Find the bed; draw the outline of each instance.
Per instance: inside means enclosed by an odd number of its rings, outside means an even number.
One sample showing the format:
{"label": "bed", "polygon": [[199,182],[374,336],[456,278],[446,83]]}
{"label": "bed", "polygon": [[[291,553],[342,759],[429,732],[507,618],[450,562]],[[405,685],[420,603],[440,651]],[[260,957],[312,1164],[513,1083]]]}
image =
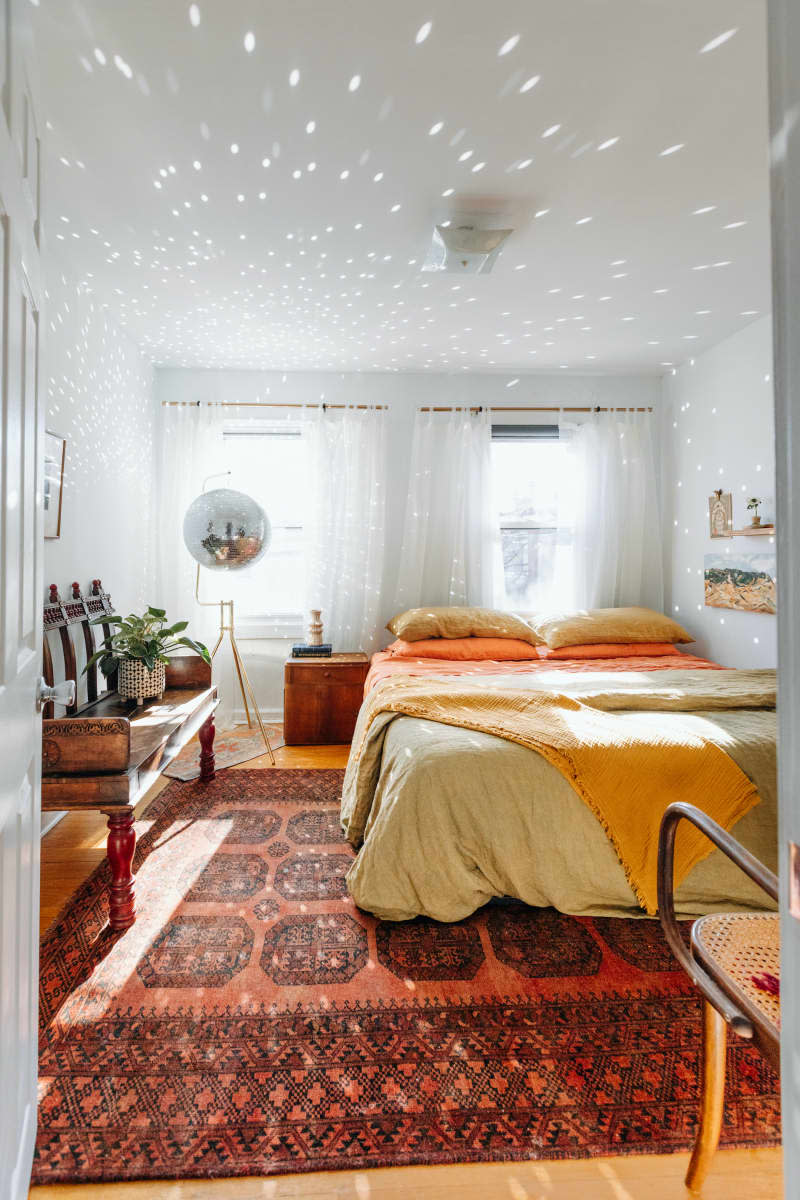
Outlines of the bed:
{"label": "bed", "polygon": [[[595,687],[612,694],[621,720],[640,717],[627,693],[649,688],[675,697],[670,714],[648,713],[660,725],[676,721],[699,730],[739,767],[758,792],[752,807],[735,824],[735,837],[773,870],[777,864],[777,831],[774,672],[733,672],[686,652],[656,657],[646,655],[592,660],[563,658],[516,662],[399,658],[385,652],[374,655],[342,792],[342,827],[359,852],[346,880],[355,904],[383,919],[397,921],[425,915],[444,922],[462,919],[493,898],[513,897],[535,906],[551,906],[570,914],[626,917],[647,915],[603,826],[571,784],[543,755],[506,737],[397,712],[368,713],[374,698],[400,681],[415,681],[441,697],[461,681],[497,694],[525,689],[561,692]],[[695,916],[715,910],[764,908],[764,894],[716,851],[696,862],[676,891],[676,906],[680,916]],[[726,708],[725,689],[754,685],[748,697]]]}

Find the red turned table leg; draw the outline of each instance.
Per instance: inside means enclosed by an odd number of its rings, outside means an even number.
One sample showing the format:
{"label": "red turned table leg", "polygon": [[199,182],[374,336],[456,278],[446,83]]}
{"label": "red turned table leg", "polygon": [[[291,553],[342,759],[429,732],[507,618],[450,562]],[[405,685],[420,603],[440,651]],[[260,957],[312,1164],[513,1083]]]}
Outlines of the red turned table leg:
{"label": "red turned table leg", "polygon": [[116,931],[125,930],[134,924],[135,918],[134,877],[132,873],[132,865],[136,841],[134,826],[133,810],[108,813],[108,824],[107,855],[111,870],[112,878],[109,896],[109,916],[111,929]]}
{"label": "red turned table leg", "polygon": [[213,748],[215,736],[215,727],[213,713],[201,727],[199,733],[199,739],[201,747],[200,762],[200,780],[205,783],[212,781],[215,777],[215,757]]}

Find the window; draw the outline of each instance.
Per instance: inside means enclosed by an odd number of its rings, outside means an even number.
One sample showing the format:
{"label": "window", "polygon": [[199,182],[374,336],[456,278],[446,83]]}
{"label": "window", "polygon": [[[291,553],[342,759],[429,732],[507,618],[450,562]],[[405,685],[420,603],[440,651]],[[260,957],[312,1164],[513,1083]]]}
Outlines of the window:
{"label": "window", "polygon": [[495,507],[499,514],[502,563],[498,562],[497,595],[504,606],[525,612],[555,605],[571,592],[573,575],[570,500],[570,474],[572,470],[567,443],[559,437],[558,425],[492,425],[492,467]]}
{"label": "window", "polygon": [[226,486],[249,494],[263,506],[271,523],[272,535],[269,550],[254,567],[237,572],[203,573],[215,577],[208,599],[223,593],[235,601],[238,618],[269,618],[270,623],[290,633],[300,622],[306,599],[306,553],[307,503],[309,492],[308,444],[298,426],[257,426],[232,424],[224,433],[225,465],[232,472],[228,480],[215,480],[212,486]]}

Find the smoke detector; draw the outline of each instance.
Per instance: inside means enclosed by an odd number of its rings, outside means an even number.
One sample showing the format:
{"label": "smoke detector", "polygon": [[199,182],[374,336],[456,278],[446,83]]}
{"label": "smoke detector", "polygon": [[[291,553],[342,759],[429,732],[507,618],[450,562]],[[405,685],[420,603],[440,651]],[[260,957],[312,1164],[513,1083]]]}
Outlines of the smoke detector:
{"label": "smoke detector", "polygon": [[428,271],[439,271],[462,274],[485,274],[491,271],[503,245],[514,229],[483,229],[472,223],[453,224],[449,222],[435,225],[431,246],[422,269]]}

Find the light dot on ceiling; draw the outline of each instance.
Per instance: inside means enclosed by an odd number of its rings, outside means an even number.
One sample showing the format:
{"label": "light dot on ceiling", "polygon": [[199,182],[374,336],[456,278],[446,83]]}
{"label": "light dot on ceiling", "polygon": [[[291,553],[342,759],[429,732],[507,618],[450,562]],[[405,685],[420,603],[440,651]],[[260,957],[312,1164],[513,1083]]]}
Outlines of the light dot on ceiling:
{"label": "light dot on ceiling", "polygon": [[193,162],[193,166],[196,171],[202,170],[201,169],[201,164],[199,160],[194,160]]}
{"label": "light dot on ceiling", "polygon": [[232,143],[230,146],[230,152],[235,155],[239,153],[239,147],[237,143]]}
{"label": "light dot on ceiling", "polygon": [[245,35],[243,40],[244,48],[247,53],[252,53],[255,47],[255,36],[252,31],[248,31]]}
{"label": "light dot on ceiling", "polygon": [[547,128],[542,134],[542,138],[548,138],[555,134],[561,127],[561,124],[556,124]]}
{"label": "light dot on ceiling", "polygon": [[298,69],[294,67],[289,75],[289,83],[291,87],[295,87],[298,85],[300,78],[300,73]]}
{"label": "light dot on ceiling", "polygon": [[684,143],[679,143],[670,146],[661,151],[659,155],[661,157],[669,156],[683,149],[685,145]]}
{"label": "light dot on ceiling", "polygon": [[357,91],[360,86],[361,82],[361,76],[357,74],[352,76],[349,82],[348,89],[351,93]]}
{"label": "light dot on ceiling", "polygon": [[597,146],[597,150],[600,151],[606,150],[619,142],[619,137],[615,136],[604,141]]}
{"label": "light dot on ceiling", "polygon": [[350,173],[348,169],[345,169],[340,172],[340,176],[339,176],[341,180],[346,180],[349,176]]}
{"label": "light dot on ceiling", "polygon": [[316,122],[313,120],[309,120],[306,125],[305,129],[307,134],[311,134],[315,131],[316,127]]}
{"label": "light dot on ceiling", "polygon": [[100,65],[106,65],[106,56],[100,48],[94,48],[94,56],[97,61]]}
{"label": "light dot on ceiling", "polygon": [[530,166],[532,162],[532,158],[528,158],[520,161],[517,165],[517,170],[523,170]]}
{"label": "light dot on ceiling", "polygon": [[432,21],[426,21],[417,31],[415,38],[416,45],[422,44],[428,37],[432,29]]}
{"label": "light dot on ceiling", "polygon": [[522,94],[526,93],[531,90],[537,85],[541,78],[541,75],[533,75],[520,86],[519,91]]}
{"label": "light dot on ceiling", "polygon": [[454,192],[453,187],[446,189],[442,192],[442,197],[450,197]]}
{"label": "light dot on ceiling", "polygon": [[196,3],[192,3],[189,7],[189,18],[191,25],[195,28],[199,26],[201,19],[200,9]]}
{"label": "light dot on ceiling", "polygon": [[747,224],[746,220],[741,220],[737,221],[731,222],[722,227],[726,230],[735,229],[743,226]]}
{"label": "light dot on ceiling", "polygon": [[694,210],[692,215],[701,215],[716,210],[716,205],[707,205]]}
{"label": "light dot on ceiling", "polygon": [[538,219],[550,212],[549,208],[545,208],[540,210],[536,211],[534,215],[536,219]]}
{"label": "light dot on ceiling", "polygon": [[504,56],[511,52],[518,44],[520,40],[520,34],[514,34],[505,41],[500,47],[498,51],[498,57]]}
{"label": "light dot on ceiling", "polygon": [[432,125],[429,131],[429,136],[434,136],[442,130],[443,126],[443,121],[438,121]]}
{"label": "light dot on ceiling", "polygon": [[375,174],[373,178],[374,182],[380,182],[384,177],[384,172],[380,171]]}
{"label": "light dot on ceiling", "polygon": [[592,220],[592,216],[586,216],[581,218],[576,221],[576,225],[582,225],[588,223]]}
{"label": "light dot on ceiling", "polygon": [[472,172],[476,173],[482,170],[486,166],[486,162],[480,161],[472,166]]}
{"label": "light dot on ceiling", "polygon": [[734,27],[713,38],[700,48],[699,53],[704,54],[714,50],[728,41],[738,32],[738,27]]}

